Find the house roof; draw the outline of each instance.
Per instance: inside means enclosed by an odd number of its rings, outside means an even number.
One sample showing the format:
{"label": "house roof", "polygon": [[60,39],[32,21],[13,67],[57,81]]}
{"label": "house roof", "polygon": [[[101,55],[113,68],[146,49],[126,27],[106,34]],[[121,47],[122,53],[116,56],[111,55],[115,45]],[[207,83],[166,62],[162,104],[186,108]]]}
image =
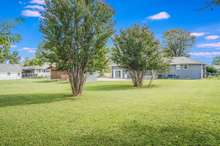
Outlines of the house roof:
{"label": "house roof", "polygon": [[43,69],[48,69],[50,66],[46,64],[45,64],[41,66],[27,66],[23,67],[23,70],[30,70]]}
{"label": "house roof", "polygon": [[14,65],[10,64],[0,64],[0,73],[9,73],[7,72],[14,73],[18,73],[22,72],[22,66],[21,66],[17,64],[12,64]]}
{"label": "house roof", "polygon": [[189,64],[200,65],[205,64],[198,61],[196,61],[188,57],[174,57],[170,59],[169,59],[168,63],[171,65],[176,65],[181,64],[179,65],[184,64]]}

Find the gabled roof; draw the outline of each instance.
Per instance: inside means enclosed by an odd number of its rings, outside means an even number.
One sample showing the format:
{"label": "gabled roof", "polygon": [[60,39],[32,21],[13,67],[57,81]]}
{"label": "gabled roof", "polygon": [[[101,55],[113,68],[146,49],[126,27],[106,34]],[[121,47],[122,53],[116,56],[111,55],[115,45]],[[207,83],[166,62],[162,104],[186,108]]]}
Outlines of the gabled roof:
{"label": "gabled roof", "polygon": [[175,65],[188,64],[201,65],[205,64],[198,61],[196,61],[188,57],[174,57],[170,59],[168,59],[168,63],[171,65]]}
{"label": "gabled roof", "polygon": [[21,66],[17,64],[0,64],[0,73],[9,73],[7,72],[14,73],[18,73],[22,72],[22,66]]}

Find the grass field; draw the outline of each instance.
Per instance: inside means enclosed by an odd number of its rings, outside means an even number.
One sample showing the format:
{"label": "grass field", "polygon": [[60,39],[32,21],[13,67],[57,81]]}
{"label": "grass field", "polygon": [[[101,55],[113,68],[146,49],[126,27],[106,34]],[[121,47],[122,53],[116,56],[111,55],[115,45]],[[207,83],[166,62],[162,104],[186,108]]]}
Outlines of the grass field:
{"label": "grass field", "polygon": [[70,97],[70,91],[69,84],[65,82],[61,82],[41,80],[21,80],[17,81],[0,81],[0,145],[3,146],[109,146],[122,145],[126,146],[135,145],[140,146],[153,145],[157,146],[166,145],[177,145],[181,146],[186,145],[197,146],[195,145],[208,146],[215,146],[220,145],[220,80],[183,81],[167,80],[161,80],[154,82],[154,87],[150,89],[146,88],[138,89],[131,87],[130,82],[104,82],[90,83],[86,85],[84,95],[80,97]]}

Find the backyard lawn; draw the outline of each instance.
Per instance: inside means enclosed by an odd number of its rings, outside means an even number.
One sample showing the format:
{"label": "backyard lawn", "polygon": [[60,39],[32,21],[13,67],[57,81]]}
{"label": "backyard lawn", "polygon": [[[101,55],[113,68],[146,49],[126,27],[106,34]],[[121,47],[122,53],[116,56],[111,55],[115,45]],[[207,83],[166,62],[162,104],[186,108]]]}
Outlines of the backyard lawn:
{"label": "backyard lawn", "polygon": [[126,81],[116,82],[102,82],[90,83],[86,85],[84,94],[80,97],[71,97],[69,83],[62,81],[32,80],[20,80],[16,81],[0,81],[0,146],[109,146],[122,145],[127,146],[134,145],[141,146],[152,145],[159,146],[164,145],[177,146],[188,145],[214,146],[220,145],[220,80],[179,81],[171,80],[160,80],[154,82],[154,87],[150,89],[146,88],[138,89],[132,87],[130,83]]}

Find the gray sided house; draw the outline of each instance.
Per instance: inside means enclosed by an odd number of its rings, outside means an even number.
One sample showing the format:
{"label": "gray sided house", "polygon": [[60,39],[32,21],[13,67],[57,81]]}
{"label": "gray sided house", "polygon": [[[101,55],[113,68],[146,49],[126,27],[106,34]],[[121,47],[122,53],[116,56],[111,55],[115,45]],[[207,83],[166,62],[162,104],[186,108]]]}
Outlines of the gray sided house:
{"label": "gray sided house", "polygon": [[[128,70],[121,67],[115,64],[113,64],[112,67],[112,78],[115,79],[130,79],[130,78]],[[146,71],[144,75],[144,79],[150,79],[152,77],[150,72]]]}
{"label": "gray sided house", "polygon": [[168,60],[169,68],[167,73],[159,75],[160,78],[168,78],[185,79],[203,79],[206,75],[206,66],[205,64],[194,60],[188,57],[174,57]]}
{"label": "gray sided house", "polygon": [[0,80],[12,80],[21,79],[22,77],[22,66],[15,64],[16,65],[8,64],[0,64]]}
{"label": "gray sided house", "polygon": [[[194,60],[188,57],[174,57],[170,59],[167,62],[169,65],[168,71],[166,73],[160,74],[157,76],[160,78],[164,78],[183,79],[201,79],[205,77],[206,73],[206,66],[205,64]],[[112,65],[112,78],[117,79],[127,79],[131,78],[129,76],[128,70],[124,69],[117,65]],[[146,70],[145,77],[143,78],[147,79],[151,78],[151,73],[147,71]]]}

